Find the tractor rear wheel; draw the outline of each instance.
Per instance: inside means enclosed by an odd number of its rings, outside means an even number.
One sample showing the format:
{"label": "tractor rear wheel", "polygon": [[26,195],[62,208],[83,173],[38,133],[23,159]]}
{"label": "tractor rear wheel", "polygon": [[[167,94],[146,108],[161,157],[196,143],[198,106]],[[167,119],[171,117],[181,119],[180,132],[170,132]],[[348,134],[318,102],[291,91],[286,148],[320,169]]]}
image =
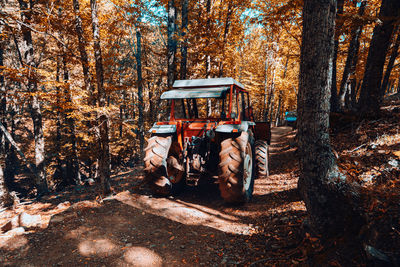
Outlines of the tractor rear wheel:
{"label": "tractor rear wheel", "polygon": [[269,152],[269,147],[267,141],[263,140],[257,140],[255,143],[255,156],[256,162],[257,178],[261,177],[262,176],[269,176],[268,156]]}
{"label": "tractor rear wheel", "polygon": [[254,164],[253,149],[251,141],[252,136],[250,136],[248,132],[243,132],[239,137],[231,137],[223,140],[221,144],[219,170],[219,188],[223,199],[228,203],[241,203],[249,201],[252,196],[254,184]]}

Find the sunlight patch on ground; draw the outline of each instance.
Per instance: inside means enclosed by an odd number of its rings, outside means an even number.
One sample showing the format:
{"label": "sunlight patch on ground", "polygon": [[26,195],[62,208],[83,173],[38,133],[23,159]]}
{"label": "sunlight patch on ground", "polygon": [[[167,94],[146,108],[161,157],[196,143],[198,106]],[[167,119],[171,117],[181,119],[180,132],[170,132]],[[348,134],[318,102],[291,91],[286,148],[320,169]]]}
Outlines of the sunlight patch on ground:
{"label": "sunlight patch on ground", "polygon": [[[0,235],[0,249],[10,250],[14,250],[19,249],[23,247],[28,244],[28,239],[24,236],[23,235],[17,236],[12,236],[10,237],[6,235],[2,235],[1,237]],[[1,259],[0,261],[0,266],[1,264]]]}
{"label": "sunlight patch on ground", "polygon": [[240,234],[245,235],[250,235],[254,229],[247,224],[239,223],[237,218],[203,206],[185,203],[178,200],[172,200],[164,198],[152,198],[148,196],[130,194],[129,192],[123,192],[114,197],[119,201],[154,215],[160,216],[187,225],[200,225],[209,227],[228,233]]}
{"label": "sunlight patch on ground", "polygon": [[125,262],[134,266],[149,267],[154,267],[163,266],[163,262],[161,257],[153,251],[149,249],[142,247],[132,247],[127,249],[123,256]]}
{"label": "sunlight patch on ground", "polygon": [[[284,213],[291,212],[304,212],[307,210],[303,201],[296,201],[294,202],[286,203],[266,209],[264,214],[267,215],[271,215],[280,214],[284,215]],[[251,217],[254,213],[254,211],[243,210],[239,210],[235,212],[237,215],[245,217]],[[259,205],[262,206],[264,205]]]}
{"label": "sunlight patch on ground", "polygon": [[298,180],[296,176],[295,176],[291,173],[283,173],[285,174],[270,175],[269,177],[262,179],[257,179],[255,180],[254,191],[254,195],[263,195],[267,193],[279,192],[287,190],[289,190],[297,188],[297,182]]}
{"label": "sunlight patch on ground", "polygon": [[116,245],[111,241],[107,239],[100,239],[96,240],[86,240],[81,242],[78,246],[79,251],[81,255],[86,256],[108,256],[114,254],[118,252],[118,246]]}

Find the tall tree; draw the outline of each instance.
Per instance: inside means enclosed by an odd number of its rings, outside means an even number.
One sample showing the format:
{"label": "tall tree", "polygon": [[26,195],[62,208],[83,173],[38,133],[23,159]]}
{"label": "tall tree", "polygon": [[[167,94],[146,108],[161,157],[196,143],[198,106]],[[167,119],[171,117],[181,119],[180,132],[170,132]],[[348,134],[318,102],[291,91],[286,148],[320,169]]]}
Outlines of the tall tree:
{"label": "tall tree", "polygon": [[393,45],[392,50],[389,61],[387,65],[385,74],[382,82],[381,89],[381,94],[383,97],[388,88],[389,80],[391,73],[392,70],[394,66],[395,61],[398,55],[398,52],[400,44],[400,33],[399,26],[397,26],[397,31],[396,29],[397,35],[397,37]]}
{"label": "tall tree", "polygon": [[380,8],[379,17],[382,22],[377,24],[374,29],[372,38],[369,49],[360,95],[359,106],[359,111],[361,116],[371,116],[375,117],[379,115],[382,96],[380,92],[380,88],[387,51],[389,46],[396,18],[400,13],[400,1],[396,0],[383,0]]}
{"label": "tall tree", "polygon": [[[0,119],[4,126],[5,124],[6,126],[7,104],[7,97],[5,85],[4,80],[4,76],[1,69],[4,67],[4,56],[5,40],[4,36],[0,36]],[[2,133],[0,136],[0,151],[4,151],[5,153],[6,147],[5,139]],[[0,24],[0,32],[4,32],[4,26]],[[2,7],[1,1],[0,3],[0,7]]]}
{"label": "tall tree", "polygon": [[182,59],[181,60],[180,73],[180,77],[181,81],[186,79],[187,71],[187,60],[188,40],[187,36],[188,26],[188,4],[189,0],[181,0],[182,9],[181,12],[182,25],[181,30],[181,35],[183,40],[181,46],[181,55]]}
{"label": "tall tree", "polygon": [[[345,103],[345,98],[346,94],[351,94],[353,91],[353,97],[355,97],[354,90],[355,92],[355,83],[350,81],[351,77],[355,75],[356,67],[358,60],[358,54],[360,43],[360,38],[362,30],[362,22],[358,19],[353,22],[354,24],[352,28],[349,47],[348,49],[347,56],[340,86],[339,94],[338,99],[338,108],[343,110]],[[358,12],[358,18],[360,18],[364,13],[367,1],[363,0],[360,5]]]}
{"label": "tall tree", "polygon": [[[57,125],[60,124],[64,130],[64,134],[66,138],[67,145],[66,162],[66,166],[65,181],[69,184],[79,184],[81,180],[80,176],[78,155],[77,148],[76,128],[75,121],[73,117],[72,99],[69,81],[69,73],[67,64],[68,62],[67,49],[67,45],[62,45],[60,42],[58,46],[60,55],[57,64],[57,78],[60,83],[60,77],[62,71],[63,81],[63,92],[60,91],[60,88],[57,88],[59,96],[63,95],[63,102],[67,108],[63,111],[64,115],[62,120],[61,115],[62,114],[58,114]],[[61,30],[59,30],[59,39],[64,43],[64,36]],[[63,11],[61,7],[59,9],[59,19],[62,20],[63,16]],[[57,131],[57,138],[60,138],[61,132]],[[59,109],[58,113],[61,113]]]}
{"label": "tall tree", "polygon": [[332,61],[334,50],[334,37],[336,6],[336,0],[304,0],[303,23],[299,84],[298,107],[298,139],[300,166],[300,175],[298,184],[299,190],[305,202],[309,216],[309,222],[313,230],[328,236],[344,229],[346,220],[350,218],[351,210],[341,198],[341,190],[344,190],[343,177],[338,168],[330,146],[329,133],[329,120]]}
{"label": "tall tree", "polygon": [[100,41],[100,32],[98,18],[98,8],[96,0],[90,0],[92,24],[93,36],[93,46],[95,58],[96,78],[98,95],[97,98],[98,105],[101,109],[98,115],[98,156],[98,180],[101,184],[103,193],[108,195],[111,191],[110,180],[110,161],[109,138],[109,118],[107,113],[104,109],[106,105],[106,93],[104,87],[104,77],[103,64]]}
{"label": "tall tree", "polygon": [[331,74],[332,79],[331,86],[332,86],[331,91],[331,98],[330,103],[331,111],[335,113],[338,109],[338,104],[337,83],[337,58],[338,54],[339,42],[340,33],[342,26],[342,18],[344,6],[344,0],[337,0],[337,6],[336,21],[337,21],[334,38],[334,50],[333,59],[332,76]]}
{"label": "tall tree", "polygon": [[[211,15],[212,11],[211,6],[211,0],[206,0],[206,14],[207,18],[206,25],[206,31],[207,35],[206,38],[210,36],[211,28]],[[210,52],[208,47],[208,43],[204,44],[206,45],[205,49],[206,51],[205,70],[205,74],[206,78],[210,78],[211,72],[211,57]],[[208,114],[211,114],[211,103],[212,102],[208,101]]]}
{"label": "tall tree", "polygon": [[176,29],[176,9],[175,0],[168,0],[168,14],[167,31],[168,39],[167,43],[168,49],[167,47],[168,61],[168,70],[167,74],[168,82],[168,88],[172,88],[176,75],[176,52],[177,48]]}
{"label": "tall tree", "polygon": [[269,117],[269,121],[272,122],[273,116],[274,105],[275,89],[275,76],[276,66],[274,66],[272,72],[271,83],[269,91],[269,95],[267,105],[268,113]]}
{"label": "tall tree", "polygon": [[31,117],[33,122],[35,145],[35,162],[38,175],[36,177],[36,183],[38,195],[44,194],[48,191],[45,168],[45,142],[43,132],[42,116],[38,92],[36,72],[35,70],[37,67],[34,57],[34,51],[31,30],[28,25],[30,25],[32,16],[32,10],[34,6],[34,1],[27,2],[23,0],[19,0],[19,2],[21,13],[21,19],[23,23],[21,27],[23,38],[23,42],[21,46],[22,54],[24,58],[24,63],[28,70],[28,82],[27,87],[28,91],[31,95],[30,105],[31,113]]}
{"label": "tall tree", "polygon": [[264,80],[264,92],[263,111],[263,117],[264,121],[267,121],[268,119],[268,107],[267,103],[268,87],[268,80],[269,62],[269,54],[267,49],[265,60],[265,64],[264,69],[265,73]]}
{"label": "tall tree", "polygon": [[138,120],[139,136],[139,144],[140,150],[139,152],[140,158],[141,163],[143,159],[144,143],[144,134],[143,101],[143,88],[142,67],[142,59],[141,61],[142,53],[141,34],[141,30],[138,26],[136,34],[137,40],[136,62],[137,72],[137,84],[138,88],[139,116]]}

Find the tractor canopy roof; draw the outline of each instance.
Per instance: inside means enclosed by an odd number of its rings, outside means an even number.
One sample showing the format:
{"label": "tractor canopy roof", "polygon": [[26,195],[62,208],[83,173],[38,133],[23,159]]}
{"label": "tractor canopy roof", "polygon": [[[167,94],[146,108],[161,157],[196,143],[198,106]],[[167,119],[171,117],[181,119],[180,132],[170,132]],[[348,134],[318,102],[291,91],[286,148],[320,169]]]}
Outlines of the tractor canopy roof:
{"label": "tractor canopy roof", "polygon": [[245,87],[243,85],[232,78],[214,78],[210,79],[204,79],[182,80],[178,80],[174,82],[173,87],[175,89],[165,92],[161,95],[161,99],[175,99],[198,98],[220,98],[225,97],[225,94],[230,90],[230,86],[234,85],[242,89]]}

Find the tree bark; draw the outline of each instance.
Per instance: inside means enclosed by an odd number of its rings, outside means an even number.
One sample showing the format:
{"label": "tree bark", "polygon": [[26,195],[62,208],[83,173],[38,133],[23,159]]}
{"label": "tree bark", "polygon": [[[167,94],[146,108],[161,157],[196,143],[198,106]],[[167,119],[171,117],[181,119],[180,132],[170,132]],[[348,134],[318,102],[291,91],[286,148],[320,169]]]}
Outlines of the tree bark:
{"label": "tree bark", "polygon": [[168,49],[167,53],[168,55],[167,59],[168,61],[168,72],[167,76],[168,80],[168,88],[172,88],[176,75],[176,52],[177,48],[176,31],[176,9],[175,0],[169,0],[168,3],[168,23],[167,27],[168,27],[167,31],[168,39],[167,43]]}
{"label": "tree bark", "polygon": [[[0,153],[5,153],[5,166],[3,176],[5,185],[8,189],[12,189],[14,186],[14,179],[16,168],[16,164],[15,159],[16,157],[14,148],[7,144],[5,134],[1,132],[0,135],[0,143],[1,141]],[[8,121],[8,114],[10,114],[11,127],[13,133],[13,111],[15,111],[11,108],[9,113],[8,110],[8,106],[12,106],[8,104],[8,93],[5,84],[5,80],[1,71],[0,73],[0,121],[7,129]],[[5,38],[1,39],[0,37],[0,67],[4,67],[4,51],[6,40]],[[4,29],[0,26],[0,32]]]}
{"label": "tree bark", "polygon": [[340,232],[346,231],[351,225],[348,220],[356,220],[355,216],[347,201],[343,200],[343,191],[347,190],[344,176],[340,173],[330,146],[329,132],[330,93],[332,78],[332,62],[334,50],[334,39],[336,0],[305,0],[303,11],[303,26],[300,65],[298,106],[298,139],[300,167],[300,175],[298,185],[299,190],[305,202],[309,217],[308,223],[312,230],[327,237],[333,236]]}
{"label": "tree bark", "polygon": [[[64,182],[64,177],[62,165],[63,165],[61,158],[62,154],[62,126],[61,105],[62,107],[61,101],[62,97],[61,96],[61,90],[60,86],[57,86],[56,89],[56,108],[55,106],[56,112],[56,143],[55,148],[56,146],[56,165],[54,175],[53,177],[56,179],[62,179]],[[61,72],[61,59],[58,55],[57,59],[56,72],[56,82],[60,84],[61,78],[60,80]]]}
{"label": "tree bark", "polygon": [[[0,73],[0,119],[3,124],[6,125],[7,117],[7,94],[4,81],[4,77],[1,71]],[[4,65],[4,50],[5,44],[4,40],[0,39],[0,68],[5,66]],[[6,146],[5,139],[3,135],[0,135],[0,152],[6,152]],[[4,31],[2,26],[0,26],[0,27],[0,32]]]}
{"label": "tree bark", "polygon": [[[210,32],[211,24],[211,0],[207,0],[206,3],[206,14],[207,18],[206,25],[206,32],[207,36],[209,36],[211,31]],[[206,77],[207,79],[210,78],[211,74],[211,56],[210,56],[206,43],[206,52],[205,71]],[[209,109],[211,108],[210,105],[211,101],[208,101],[208,103],[209,107],[208,108],[210,114],[211,112]]]}
{"label": "tree bark", "polygon": [[386,91],[387,91],[389,82],[390,75],[394,65],[396,59],[398,55],[398,53],[400,42],[400,35],[399,26],[397,26],[397,37],[392,48],[392,52],[390,56],[390,57],[386,70],[382,83],[381,88],[381,93],[382,97],[384,96]]}
{"label": "tree bark", "polygon": [[[111,191],[110,180],[110,163],[109,140],[109,129],[108,125],[109,121],[108,115],[106,111],[102,109],[98,117],[98,127],[97,131],[99,140],[98,141],[98,174],[97,180],[100,181],[103,193],[108,195]],[[98,94],[97,100],[100,108],[104,108],[106,105],[106,95],[104,87],[104,77],[100,39],[100,33],[97,13],[98,9],[96,0],[90,0],[92,21],[93,39],[93,45],[95,57],[96,75]]]}
{"label": "tree bark", "polygon": [[[0,207],[3,207],[8,206],[12,203],[11,199],[7,185],[1,165],[0,166]],[[2,123],[6,122],[6,116],[7,112],[6,107],[7,107],[6,96],[7,98],[6,93],[4,81],[4,77],[0,71],[0,89],[1,97],[0,95],[1,102],[0,113],[1,117],[0,118]],[[4,43],[1,39],[0,42],[0,67],[4,67],[3,59],[4,47]],[[6,150],[5,134],[1,132],[1,139],[2,145],[1,149],[5,152],[7,149]],[[0,28],[1,31],[3,29],[1,28]]]}
{"label": "tree bark", "polygon": [[267,121],[268,119],[268,108],[269,106],[267,104],[268,86],[268,73],[269,65],[268,50],[267,53],[265,60],[265,69],[264,86],[264,93],[263,110],[263,117],[264,121]]}
{"label": "tree bark", "polygon": [[77,148],[76,128],[75,123],[75,119],[70,115],[73,113],[72,102],[72,98],[69,83],[69,74],[67,66],[67,62],[66,51],[63,47],[62,56],[63,69],[64,91],[65,100],[67,103],[67,107],[69,107],[65,110],[64,119],[66,125],[65,129],[66,131],[65,133],[67,140],[71,147],[67,154],[67,173],[66,173],[69,184],[80,184],[81,180],[79,169],[79,162]]}
{"label": "tree bark", "polygon": [[381,6],[379,16],[382,22],[376,25],[374,29],[372,38],[369,49],[360,96],[359,105],[359,114],[363,117],[375,117],[379,116],[382,99],[382,95],[380,91],[380,88],[385,60],[391,37],[396,19],[400,12],[400,1],[396,0],[383,0]]}
{"label": "tree bark", "polygon": [[188,4],[189,0],[182,0],[181,2],[182,8],[181,13],[182,25],[181,34],[183,41],[181,45],[181,58],[182,56],[181,62],[180,73],[180,77],[181,81],[186,79],[187,71],[187,56],[188,42],[187,38],[188,24]]}
{"label": "tree bark", "polygon": [[271,84],[269,92],[269,96],[267,104],[268,116],[269,116],[269,120],[272,124],[273,115],[274,103],[275,85],[274,81],[275,79],[275,67],[273,70]]}
{"label": "tree bark", "polygon": [[89,105],[94,105],[96,101],[94,95],[94,85],[93,85],[89,70],[89,64],[88,55],[86,51],[86,47],[87,45],[86,41],[84,37],[84,33],[82,24],[82,20],[79,14],[80,11],[79,0],[73,0],[73,6],[75,17],[75,28],[78,39],[78,47],[80,55],[80,59],[82,67],[84,78],[85,91],[89,93]]}
{"label": "tree bark", "polygon": [[337,57],[339,45],[339,37],[341,29],[343,23],[340,21],[342,20],[341,15],[343,15],[344,0],[337,0],[337,6],[336,21],[340,22],[341,23],[337,23],[335,31],[334,40],[334,48],[333,61],[332,74],[331,76],[332,80],[331,84],[332,88],[331,89],[331,93],[330,108],[332,112],[337,112],[338,110],[338,105],[337,84]]}
{"label": "tree bark", "polygon": [[[360,42],[360,38],[363,27],[359,19],[353,22],[355,24],[352,29],[351,34],[351,38],[348,50],[348,52],[344,69],[340,86],[338,101],[338,106],[339,110],[343,110],[345,106],[345,99],[346,93],[349,94],[355,90],[353,78],[350,77],[355,75],[356,68],[358,60],[358,54]],[[359,17],[363,16],[365,9],[367,1],[362,1],[358,13]],[[348,90],[350,85],[352,90]]]}
{"label": "tree bark", "polygon": [[43,132],[42,116],[41,112],[40,103],[37,93],[38,93],[35,68],[36,66],[34,59],[34,52],[31,31],[26,25],[29,25],[31,18],[33,5],[33,1],[31,1],[28,9],[28,3],[22,0],[19,0],[19,3],[21,11],[21,17],[22,21],[25,25],[21,26],[23,37],[22,54],[24,57],[24,63],[29,70],[28,83],[27,88],[31,95],[31,115],[33,123],[35,144],[35,162],[38,175],[36,181],[37,192],[39,196],[48,192],[45,168],[45,142]]}
{"label": "tree bark", "polygon": [[3,171],[1,165],[0,166],[0,207],[8,207],[12,205],[13,204],[13,200],[10,194],[5,182],[4,177]]}
{"label": "tree bark", "polygon": [[283,92],[281,91],[279,91],[279,97],[277,111],[275,115],[275,126],[277,127],[279,126],[279,122],[280,118],[281,108],[283,96]]}
{"label": "tree bark", "polygon": [[144,153],[143,155],[144,149],[144,120],[143,115],[144,117],[143,110],[144,105],[143,100],[143,89],[142,68],[142,63],[141,58],[142,54],[141,49],[141,32],[139,27],[136,32],[137,42],[136,60],[137,72],[138,96],[138,102],[139,119],[138,117],[139,143],[140,149],[139,154],[140,158],[139,159],[141,163],[143,161]]}

